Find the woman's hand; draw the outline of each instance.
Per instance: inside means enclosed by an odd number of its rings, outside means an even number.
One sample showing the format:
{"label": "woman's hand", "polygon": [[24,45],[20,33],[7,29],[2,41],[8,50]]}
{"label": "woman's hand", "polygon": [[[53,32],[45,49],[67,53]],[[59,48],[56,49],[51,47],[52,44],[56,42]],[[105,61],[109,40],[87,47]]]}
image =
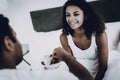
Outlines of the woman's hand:
{"label": "woman's hand", "polygon": [[70,54],[64,49],[60,47],[56,48],[55,48],[52,55],[51,55],[53,58],[51,62],[51,64],[57,63],[58,62],[63,61],[66,56],[70,55],[72,54]]}

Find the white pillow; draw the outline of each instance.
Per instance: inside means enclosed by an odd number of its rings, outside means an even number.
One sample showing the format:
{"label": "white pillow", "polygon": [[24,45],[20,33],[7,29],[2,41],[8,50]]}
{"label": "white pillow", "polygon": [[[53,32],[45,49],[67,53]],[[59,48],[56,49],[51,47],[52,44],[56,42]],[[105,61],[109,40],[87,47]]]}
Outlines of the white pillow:
{"label": "white pillow", "polygon": [[105,24],[107,28],[106,30],[108,38],[108,44],[109,50],[114,49],[115,48],[114,44],[118,34],[120,30],[120,22],[114,22],[110,23],[107,23]]}

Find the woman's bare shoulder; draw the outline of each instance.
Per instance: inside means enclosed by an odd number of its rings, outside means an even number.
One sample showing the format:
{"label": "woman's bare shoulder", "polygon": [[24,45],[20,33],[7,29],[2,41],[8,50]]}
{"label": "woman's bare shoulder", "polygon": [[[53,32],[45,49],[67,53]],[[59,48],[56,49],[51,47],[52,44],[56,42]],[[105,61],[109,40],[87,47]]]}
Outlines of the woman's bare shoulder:
{"label": "woman's bare shoulder", "polygon": [[106,45],[107,43],[107,35],[105,31],[104,32],[98,35],[96,35],[96,42],[99,46],[101,44],[104,45],[102,44]]}
{"label": "woman's bare shoulder", "polygon": [[63,33],[61,33],[60,38],[60,40],[67,40],[67,35]]}
{"label": "woman's bare shoulder", "polygon": [[63,33],[61,33],[60,38],[61,44],[65,46],[66,45],[67,47],[68,43],[67,35]]}

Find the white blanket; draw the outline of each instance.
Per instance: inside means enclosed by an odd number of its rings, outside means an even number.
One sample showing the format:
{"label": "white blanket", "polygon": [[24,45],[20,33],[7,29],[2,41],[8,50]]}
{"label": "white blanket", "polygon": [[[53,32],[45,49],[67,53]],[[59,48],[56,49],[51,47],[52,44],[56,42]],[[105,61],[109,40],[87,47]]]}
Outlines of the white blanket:
{"label": "white blanket", "polygon": [[61,71],[63,70],[60,71],[59,69],[59,71],[55,69],[56,70],[43,70],[45,71],[39,70],[34,70],[30,71],[26,70],[28,71],[22,70],[18,70],[10,69],[12,70],[8,69],[2,69],[4,70],[0,70],[0,80],[78,80],[74,75],[66,71]]}

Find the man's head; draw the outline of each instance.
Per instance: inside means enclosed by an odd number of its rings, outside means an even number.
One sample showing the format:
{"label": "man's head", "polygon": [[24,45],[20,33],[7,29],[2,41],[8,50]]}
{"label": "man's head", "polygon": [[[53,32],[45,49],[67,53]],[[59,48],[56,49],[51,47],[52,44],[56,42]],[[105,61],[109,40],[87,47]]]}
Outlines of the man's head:
{"label": "man's head", "polygon": [[16,36],[16,34],[12,28],[10,27],[8,18],[7,18],[0,14],[0,68],[16,68],[14,67],[22,61],[22,50],[21,45],[17,39]]}

